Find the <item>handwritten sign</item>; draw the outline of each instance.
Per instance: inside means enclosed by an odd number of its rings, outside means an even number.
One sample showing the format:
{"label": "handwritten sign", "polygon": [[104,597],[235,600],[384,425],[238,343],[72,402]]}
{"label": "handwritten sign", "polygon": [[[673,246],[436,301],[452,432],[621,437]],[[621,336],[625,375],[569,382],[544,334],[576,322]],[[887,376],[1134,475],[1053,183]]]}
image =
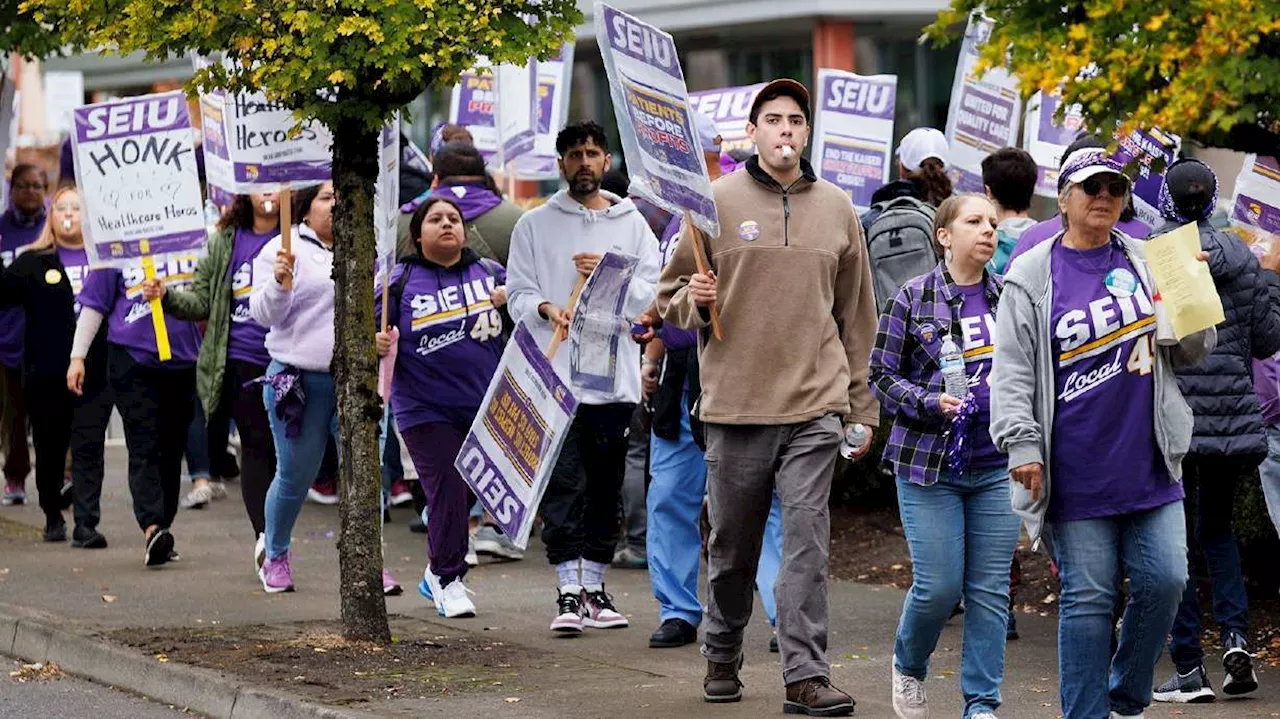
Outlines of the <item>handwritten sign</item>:
{"label": "handwritten sign", "polygon": [[479,412],[464,440],[454,466],[475,493],[479,501],[507,535],[521,548],[526,548],[531,527],[569,427],[577,410],[577,400],[564,380],[556,371],[522,321],[516,328],[486,393]]}
{"label": "handwritten sign", "polygon": [[1195,223],[1190,223],[1141,243],[1152,272],[1165,315],[1171,325],[1174,337],[1178,340],[1223,322],[1225,318],[1222,304],[1207,263],[1198,260],[1197,255],[1201,250],[1199,230]]}
{"label": "handwritten sign", "polygon": [[133,265],[146,256],[199,250],[206,240],[205,220],[194,152],[194,136],[185,97],[181,91],[116,100],[77,108],[73,113],[74,131],[72,137],[73,157],[83,199],[85,246],[92,266]]}

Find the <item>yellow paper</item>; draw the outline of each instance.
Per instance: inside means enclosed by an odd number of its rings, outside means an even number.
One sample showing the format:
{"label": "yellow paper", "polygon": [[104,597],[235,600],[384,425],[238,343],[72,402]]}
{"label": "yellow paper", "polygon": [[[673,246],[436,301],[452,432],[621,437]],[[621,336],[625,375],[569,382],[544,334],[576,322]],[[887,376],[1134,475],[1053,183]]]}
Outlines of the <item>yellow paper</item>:
{"label": "yellow paper", "polygon": [[1199,232],[1196,224],[1191,223],[1151,239],[1144,244],[1144,250],[1158,291],[1175,336],[1178,340],[1223,322],[1225,318],[1222,304],[1207,263],[1198,260],[1197,255],[1201,250]]}

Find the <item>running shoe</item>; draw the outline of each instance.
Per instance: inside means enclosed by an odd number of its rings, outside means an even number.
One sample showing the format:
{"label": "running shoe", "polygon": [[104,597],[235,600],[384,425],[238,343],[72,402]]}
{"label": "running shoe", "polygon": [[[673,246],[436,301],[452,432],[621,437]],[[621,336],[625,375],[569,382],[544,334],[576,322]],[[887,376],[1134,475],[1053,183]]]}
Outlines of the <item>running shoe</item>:
{"label": "running shoe", "polygon": [[430,564],[424,570],[422,578],[419,583],[418,588],[420,595],[432,602],[436,608],[438,613],[440,613],[440,598],[443,593],[439,583],[439,578],[431,571]]}
{"label": "running shoe", "polygon": [[472,592],[466,587],[461,578],[457,578],[441,589],[437,611],[439,616],[446,618],[467,618],[474,617],[476,613],[476,608],[469,596]]}
{"label": "running shoe", "polygon": [[265,592],[270,593],[294,592],[290,563],[290,552],[286,551],[279,559],[267,559],[263,564],[259,574]]}
{"label": "running shoe", "polygon": [[512,561],[524,559],[524,551],[518,547],[504,534],[494,526],[486,524],[480,527],[472,538],[472,543],[477,554],[482,554]]}
{"label": "running shoe", "polygon": [[1233,631],[1228,633],[1224,642],[1225,650],[1222,659],[1223,666],[1226,673],[1223,685],[1223,692],[1228,695],[1237,696],[1250,693],[1258,689],[1258,680],[1253,668],[1252,657],[1248,650],[1245,638],[1239,633]]}
{"label": "running shoe", "polygon": [[1216,697],[1203,665],[1199,665],[1187,673],[1177,672],[1163,684],[1157,687],[1153,693],[1153,700],[1159,702],[1184,703],[1206,703],[1213,702]]}
{"label": "running shoe", "polygon": [[339,498],[337,492],[336,483],[331,481],[321,481],[314,484],[308,491],[307,500],[317,504],[329,506],[335,505],[339,503]]}
{"label": "running shoe", "polygon": [[468,548],[464,559],[466,564],[471,567],[475,567],[479,565],[479,560],[474,536],[468,539]]}
{"label": "running shoe", "polygon": [[927,696],[922,681],[914,677],[900,673],[897,669],[895,664],[892,669],[892,704],[895,715],[900,719],[928,719],[929,715]]}
{"label": "running shoe", "polygon": [[174,547],[174,538],[168,529],[159,528],[146,540],[144,556],[144,566],[149,567],[160,566],[170,561],[170,555]]}
{"label": "running shoe", "polygon": [[398,507],[413,503],[413,497],[410,486],[402,479],[392,481],[389,501],[391,506]]}
{"label": "running shoe", "polygon": [[189,491],[182,499],[180,505],[184,509],[203,509],[214,497],[214,491],[211,483],[206,483]]}
{"label": "running shoe", "polygon": [[613,604],[611,596],[604,591],[603,584],[593,589],[583,589],[583,598],[582,623],[585,627],[594,628],[624,628],[630,626],[627,618],[617,611]]}
{"label": "running shoe", "polygon": [[557,600],[557,615],[553,620],[550,627],[552,631],[567,635],[576,635],[582,633],[584,624],[583,620],[582,587],[573,585],[567,585],[560,588]]}
{"label": "running shoe", "polygon": [[12,481],[6,481],[3,495],[0,499],[0,505],[7,506],[15,506],[25,504],[26,499],[25,488],[25,483],[20,481],[16,482]]}
{"label": "running shoe", "polygon": [[260,572],[266,559],[265,534],[259,533],[255,542],[254,552],[255,572]]}
{"label": "running shoe", "polygon": [[643,570],[648,569],[647,557],[645,554],[630,547],[624,547],[615,553],[612,563],[613,567],[622,569]]}

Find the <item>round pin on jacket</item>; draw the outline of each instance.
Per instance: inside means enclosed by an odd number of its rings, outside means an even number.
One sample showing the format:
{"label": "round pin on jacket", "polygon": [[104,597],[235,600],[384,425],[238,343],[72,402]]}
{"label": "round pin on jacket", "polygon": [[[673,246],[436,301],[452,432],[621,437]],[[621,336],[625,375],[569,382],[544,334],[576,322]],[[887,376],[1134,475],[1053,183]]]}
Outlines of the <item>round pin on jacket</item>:
{"label": "round pin on jacket", "polygon": [[62,279],[62,274],[59,270],[51,268],[52,269],[47,270],[44,276],[45,282],[49,285],[56,285],[60,283]]}
{"label": "round pin on jacket", "polygon": [[1111,295],[1122,298],[1130,297],[1137,291],[1138,281],[1132,272],[1124,268],[1114,268],[1105,275],[1104,283]]}

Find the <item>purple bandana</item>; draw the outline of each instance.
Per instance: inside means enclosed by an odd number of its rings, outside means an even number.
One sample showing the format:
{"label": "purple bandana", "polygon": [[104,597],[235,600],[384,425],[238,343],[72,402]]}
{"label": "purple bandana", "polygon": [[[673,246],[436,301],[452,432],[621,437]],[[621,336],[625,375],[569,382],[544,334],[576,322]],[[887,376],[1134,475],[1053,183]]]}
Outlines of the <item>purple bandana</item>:
{"label": "purple bandana", "polygon": [[[1185,158],[1172,164],[1166,172],[1166,177],[1160,188],[1158,198],[1159,209],[1161,216],[1170,221],[1183,225],[1209,219],[1217,206],[1219,187],[1216,175],[1205,163],[1193,158]],[[1190,217],[1182,214],[1174,202],[1169,187],[1169,174],[1175,167],[1186,163],[1194,163],[1202,166],[1207,176],[1212,178],[1213,188],[1212,198],[1199,217]]]}
{"label": "purple bandana", "polygon": [[968,435],[979,408],[975,394],[971,391],[965,398],[944,435],[944,439],[946,443],[945,460],[948,467],[956,476],[960,475],[967,469],[969,460],[969,451]]}
{"label": "purple bandana", "polygon": [[502,197],[485,187],[483,183],[475,182],[469,182],[450,185],[442,184],[438,187],[423,194],[401,207],[401,213],[414,213],[430,196],[439,196],[451,199],[458,205],[464,222],[471,222],[498,206],[502,201]]}
{"label": "purple bandana", "polygon": [[273,375],[267,375],[245,383],[244,387],[248,388],[252,385],[272,386],[276,394],[275,414],[285,425],[286,438],[295,438],[300,436],[304,409],[306,402],[306,394],[301,382],[301,370],[292,366],[287,366],[284,370]]}

